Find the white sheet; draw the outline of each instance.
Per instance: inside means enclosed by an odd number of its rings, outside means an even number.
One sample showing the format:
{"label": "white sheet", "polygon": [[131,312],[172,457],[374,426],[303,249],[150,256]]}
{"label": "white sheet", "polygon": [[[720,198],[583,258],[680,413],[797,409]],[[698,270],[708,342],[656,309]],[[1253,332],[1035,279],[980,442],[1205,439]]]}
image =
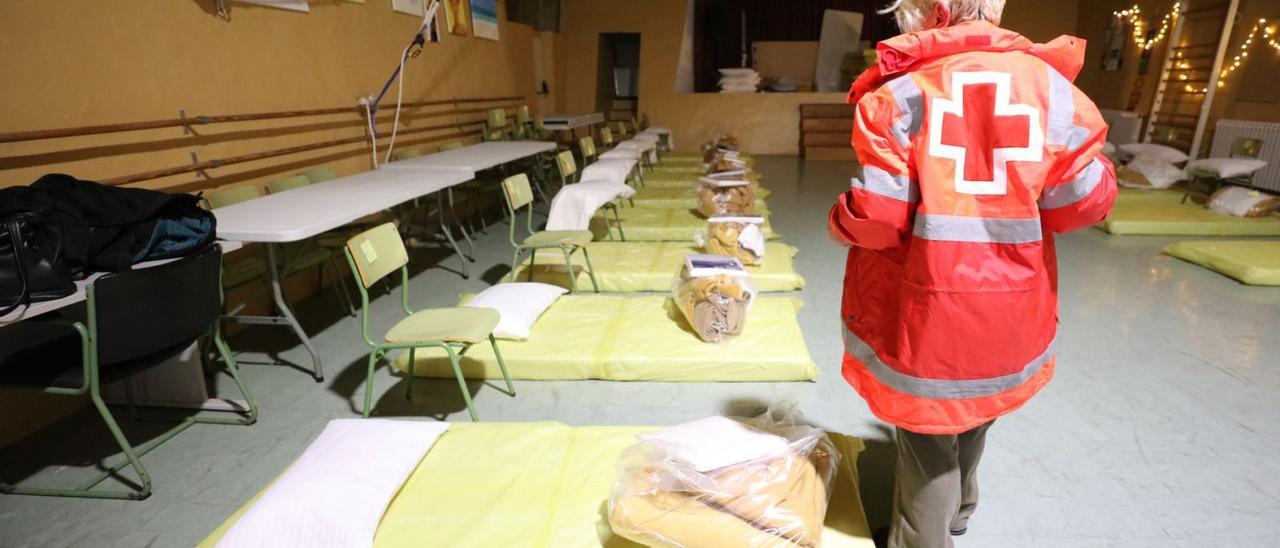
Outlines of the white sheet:
{"label": "white sheet", "polygon": [[631,197],[636,191],[626,184],[607,180],[590,180],[564,186],[552,200],[546,230],[588,230],[591,219],[599,208],[615,199]]}
{"label": "white sheet", "polygon": [[625,181],[634,169],[637,162],[635,159],[601,159],[585,167],[582,171],[581,180],[607,180],[621,183]]}
{"label": "white sheet", "polygon": [[781,454],[788,450],[788,443],[785,438],[756,430],[732,419],[719,416],[714,416],[638,436],[641,441],[655,441],[670,444],[675,450],[674,455],[701,473],[744,462],[753,461]]}
{"label": "white sheet", "polygon": [[394,496],[436,441],[448,428],[448,423],[381,419],[341,419],[330,421],[322,433],[289,468],[236,523],[218,543],[218,548],[364,547],[373,545],[378,524]]}

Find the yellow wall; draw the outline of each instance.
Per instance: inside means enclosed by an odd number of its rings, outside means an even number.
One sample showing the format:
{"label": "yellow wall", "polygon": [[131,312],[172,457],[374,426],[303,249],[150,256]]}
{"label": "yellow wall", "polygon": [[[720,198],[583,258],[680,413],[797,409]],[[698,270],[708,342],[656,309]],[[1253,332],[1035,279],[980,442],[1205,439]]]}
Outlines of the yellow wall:
{"label": "yellow wall", "polygon": [[[675,92],[676,66],[679,58],[687,5],[685,0],[562,0],[561,32],[568,51],[565,109],[572,112],[595,111],[598,35],[607,32],[639,32],[641,36],[639,111],[647,115],[652,124],[672,128],[678,148],[692,149],[716,132],[726,132],[737,136],[745,150],[759,154],[797,154],[799,138],[799,105],[807,103],[836,103],[845,101],[845,93],[737,94],[695,94]],[[1005,25],[1038,40],[1046,40],[1058,35],[1074,33],[1078,0],[1056,0],[1049,2],[1013,0],[1006,10]]]}
{"label": "yellow wall", "polygon": [[[91,181],[188,163],[190,151],[206,159],[363,135],[362,121],[354,114],[357,97],[378,92],[421,19],[391,12],[389,0],[371,0],[365,5],[325,0],[314,0],[309,14],[232,3],[229,22],[215,16],[211,0],[31,0],[0,2],[0,71],[5,76],[0,91],[0,133],[171,118],[182,108],[192,115],[253,113],[267,111],[352,106],[353,114],[315,118],[196,127],[199,135],[185,136],[180,128],[0,145],[0,186],[27,184],[46,172],[66,172]],[[514,95],[533,97],[532,28],[503,21],[498,42],[447,35],[409,63],[405,100]],[[245,181],[259,183],[289,175],[312,165],[329,164],[342,175],[370,169],[368,147],[357,144],[210,170],[211,185]],[[0,447],[76,409],[78,401],[4,392],[0,394]],[[199,175],[187,174],[144,183],[150,188],[203,182]],[[552,62],[565,51],[555,35],[543,34],[545,61]],[[411,122],[417,126],[443,123],[438,117]],[[550,76],[553,104],[561,87]]]}
{"label": "yellow wall", "polygon": [[[1134,89],[1141,83],[1137,111],[1144,115],[1148,114],[1153,100],[1162,61],[1166,52],[1167,40],[1154,47],[1149,72],[1140,82],[1137,74],[1139,51],[1130,40],[1123,66],[1116,72],[1101,71],[1102,45],[1113,12],[1133,5],[1135,0],[1085,0],[1079,19],[1080,35],[1091,43],[1086,58],[1086,64],[1077,83],[1101,108],[1124,109],[1128,107]],[[1241,84],[1242,72],[1236,72],[1216,95],[1211,117],[1280,122],[1280,103],[1240,102],[1236,96]],[[1228,63],[1258,17],[1280,18],[1280,7],[1272,0],[1241,0],[1239,22],[1233,31],[1227,58]],[[1219,22],[1210,22],[1207,29],[1203,21],[1187,22],[1187,30],[1182,43],[1199,43],[1217,40]],[[1141,8],[1148,27],[1159,24],[1159,20],[1170,9],[1171,0],[1140,0],[1135,3]],[[1265,44],[1256,40],[1252,55],[1277,55]],[[1181,108],[1178,112],[1198,112],[1195,106]],[[1213,48],[1196,52],[1213,53]],[[1243,85],[1258,85],[1254,82]],[[1198,22],[1197,28],[1190,28]]]}

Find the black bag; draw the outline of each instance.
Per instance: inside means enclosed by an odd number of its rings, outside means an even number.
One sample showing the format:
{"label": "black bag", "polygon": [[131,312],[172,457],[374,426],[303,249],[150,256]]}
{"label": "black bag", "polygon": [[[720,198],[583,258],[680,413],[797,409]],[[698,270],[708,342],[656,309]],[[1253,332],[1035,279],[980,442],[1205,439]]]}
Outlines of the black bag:
{"label": "black bag", "polygon": [[0,220],[0,316],[6,315],[20,306],[35,302],[53,300],[74,294],[76,290],[70,269],[62,259],[62,240],[60,231],[53,224],[46,222],[49,212],[41,210],[12,214]]}

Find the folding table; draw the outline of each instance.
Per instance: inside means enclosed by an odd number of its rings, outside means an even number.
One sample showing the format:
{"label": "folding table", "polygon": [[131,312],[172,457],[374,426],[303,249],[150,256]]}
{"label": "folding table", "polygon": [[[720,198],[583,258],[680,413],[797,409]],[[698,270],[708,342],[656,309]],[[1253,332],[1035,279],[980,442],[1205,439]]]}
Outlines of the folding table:
{"label": "folding table", "polygon": [[284,298],[277,260],[277,244],[300,241],[348,224],[366,216],[473,179],[474,171],[461,168],[420,168],[415,169],[379,169],[307,186],[216,209],[218,237],[224,240],[265,244],[271,277],[271,292],[280,316],[236,316],[228,319],[242,323],[266,325],[289,325],[312,357],[314,378],[318,383],[324,379],[320,357]]}

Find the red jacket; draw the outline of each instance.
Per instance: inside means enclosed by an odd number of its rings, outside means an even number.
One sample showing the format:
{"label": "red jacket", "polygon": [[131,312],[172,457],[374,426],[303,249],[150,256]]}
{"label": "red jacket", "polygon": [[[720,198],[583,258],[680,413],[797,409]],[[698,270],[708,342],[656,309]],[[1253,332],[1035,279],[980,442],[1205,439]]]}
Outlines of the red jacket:
{"label": "red jacket", "polygon": [[898,36],[878,44],[879,64],[857,79],[849,94],[856,106],[852,142],[864,171],[830,211],[829,228],[833,238],[849,245],[842,310],[845,343],[844,376],[881,419],[916,433],[957,434],[990,421],[1021,406],[1050,380],[1055,362],[1053,350],[1057,324],[1057,272],[1053,235],[1089,226],[1105,218],[1116,197],[1114,167],[1100,154],[1107,128],[1093,103],[1071,83],[1083,64],[1084,40],[1063,36],[1044,46],[983,21]]}

